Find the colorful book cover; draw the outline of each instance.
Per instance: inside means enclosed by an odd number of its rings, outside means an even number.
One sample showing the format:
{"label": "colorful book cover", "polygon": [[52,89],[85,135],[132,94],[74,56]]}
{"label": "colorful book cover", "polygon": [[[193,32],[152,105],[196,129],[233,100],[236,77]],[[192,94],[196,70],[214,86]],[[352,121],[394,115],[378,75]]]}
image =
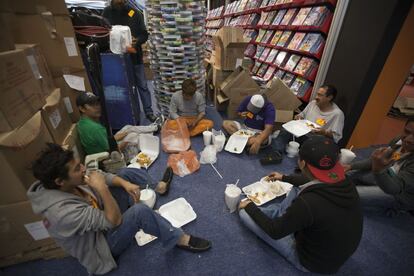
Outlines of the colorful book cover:
{"label": "colorful book cover", "polygon": [[265,48],[260,57],[259,60],[264,61],[265,61],[268,55],[271,50],[271,48]]}
{"label": "colorful book cover", "polygon": [[292,25],[298,26],[302,25],[306,18],[308,14],[311,10],[313,8],[309,7],[304,7],[306,8],[301,8],[298,13],[294,19],[292,23]]}
{"label": "colorful book cover", "polygon": [[251,71],[253,74],[256,74],[259,68],[262,64],[261,62],[256,61]]}
{"label": "colorful book cover", "polygon": [[324,42],[324,39],[321,35],[318,40],[313,44],[311,49],[310,50],[311,53],[317,53]]}
{"label": "colorful book cover", "polygon": [[298,33],[295,33],[288,46],[287,47],[287,48],[292,50],[296,50],[302,41],[306,34],[307,33],[300,32],[296,32]]}
{"label": "colorful book cover", "polygon": [[294,70],[294,72],[302,75],[306,77],[310,72],[312,67],[317,65],[313,59],[306,57],[302,57],[302,58],[299,62]]}
{"label": "colorful book cover", "polygon": [[283,18],[283,19],[280,23],[280,25],[290,25],[291,22],[298,9],[294,8],[295,9],[290,9],[288,10]]}
{"label": "colorful book cover", "polygon": [[269,66],[270,65],[264,64],[262,64],[257,73],[257,74],[259,77],[263,77],[267,70]]}
{"label": "colorful book cover", "polygon": [[285,45],[286,45],[290,42],[291,34],[292,36],[292,31],[287,31],[283,32],[283,33],[281,37],[276,45],[281,47],[285,47]]}
{"label": "colorful book cover", "polygon": [[264,36],[261,42],[261,43],[265,43],[265,44],[269,43],[271,37],[273,36],[274,32],[273,30],[268,30]]}
{"label": "colorful book cover", "polygon": [[281,30],[277,31],[276,31],[272,39],[271,40],[270,44],[273,45],[277,45],[278,42],[283,33],[283,31],[279,31]]}
{"label": "colorful book cover", "polygon": [[274,78],[277,78],[282,79],[284,77],[285,71],[283,70],[279,70],[274,74]]}
{"label": "colorful book cover", "polygon": [[273,22],[272,21],[274,18],[277,12],[278,11],[273,11],[269,13],[266,19],[263,24],[264,25],[269,25]]}
{"label": "colorful book cover", "polygon": [[260,19],[258,23],[258,25],[262,25],[266,19],[268,14],[270,13],[266,12],[262,12],[261,15]]}
{"label": "colorful book cover", "polygon": [[255,58],[258,59],[261,55],[263,52],[265,47],[261,46],[258,46],[256,51]]}
{"label": "colorful book cover", "polygon": [[272,49],[267,58],[266,57],[266,62],[271,63],[273,63],[274,60],[277,55],[278,51],[277,49]]}
{"label": "colorful book cover", "polygon": [[290,87],[293,92],[297,95],[299,94],[303,96],[302,94],[304,94],[308,88],[310,84],[307,80],[301,77],[296,77],[294,81],[292,83]]}
{"label": "colorful book cover", "polygon": [[252,44],[249,44],[244,52],[245,57],[246,56],[249,56],[250,57],[254,55],[256,51],[256,46]]}
{"label": "colorful book cover", "polygon": [[271,79],[276,69],[275,67],[269,66],[264,76],[263,77],[264,80],[267,81]]}
{"label": "colorful book cover", "polygon": [[281,9],[283,10],[279,10],[272,23],[272,25],[280,25],[280,23],[285,15],[287,11],[286,9]]}
{"label": "colorful book cover", "polygon": [[267,30],[263,29],[260,29],[259,32],[258,36],[257,36],[255,41],[259,43],[263,38],[263,37]]}
{"label": "colorful book cover", "polygon": [[311,48],[316,44],[321,37],[321,34],[313,33],[308,33],[304,38],[301,43],[299,47],[299,50],[307,52],[310,52]]}
{"label": "colorful book cover", "polygon": [[293,71],[295,67],[298,63],[301,57],[301,56],[293,54],[292,54],[287,62],[285,66],[285,70],[286,69],[290,71]]}
{"label": "colorful book cover", "polygon": [[275,60],[274,64],[278,66],[279,67],[283,67],[285,58],[286,58],[287,52],[281,51],[280,51]]}
{"label": "colorful book cover", "polygon": [[295,77],[295,75],[291,73],[287,72],[286,73],[282,79],[283,83],[284,82],[289,88],[291,84]]}
{"label": "colorful book cover", "polygon": [[303,23],[303,25],[310,26],[320,26],[320,25],[328,12],[328,10],[326,6],[319,6],[317,7],[313,7],[309,13]]}
{"label": "colorful book cover", "polygon": [[270,0],[263,0],[260,6],[261,7],[266,7],[269,1],[272,1]]}

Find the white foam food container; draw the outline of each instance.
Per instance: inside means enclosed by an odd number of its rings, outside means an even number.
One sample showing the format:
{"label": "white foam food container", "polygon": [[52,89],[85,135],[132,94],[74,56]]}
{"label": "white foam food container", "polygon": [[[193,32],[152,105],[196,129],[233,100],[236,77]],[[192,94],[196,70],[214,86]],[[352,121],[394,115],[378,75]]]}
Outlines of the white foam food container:
{"label": "white foam food container", "polygon": [[293,120],[281,125],[284,129],[297,137],[300,137],[312,131],[312,129],[321,127],[315,123],[308,120]]}
{"label": "white foam food container", "polygon": [[192,207],[183,197],[181,197],[160,206],[159,211],[160,215],[169,221],[174,227],[179,228],[183,226],[196,219],[197,216]]}
{"label": "white foam food container", "polygon": [[232,135],[231,135],[225,147],[225,150],[229,152],[238,154],[242,153],[246,145],[249,138],[249,136],[245,135],[239,135],[235,133]]}
{"label": "white foam food container", "polygon": [[[131,161],[130,163],[131,163],[128,167],[140,168],[144,166],[149,167],[157,158],[159,156],[160,146],[159,138],[156,136],[149,134],[141,134],[139,137],[139,143],[141,152],[136,155]],[[147,160],[149,159],[149,163],[143,163],[139,161]]]}
{"label": "white foam food container", "polygon": [[242,188],[242,190],[250,200],[252,200],[258,207],[272,200],[277,197],[284,195],[291,189],[292,185],[286,182],[278,181],[267,181],[265,176],[259,181],[251,184]]}

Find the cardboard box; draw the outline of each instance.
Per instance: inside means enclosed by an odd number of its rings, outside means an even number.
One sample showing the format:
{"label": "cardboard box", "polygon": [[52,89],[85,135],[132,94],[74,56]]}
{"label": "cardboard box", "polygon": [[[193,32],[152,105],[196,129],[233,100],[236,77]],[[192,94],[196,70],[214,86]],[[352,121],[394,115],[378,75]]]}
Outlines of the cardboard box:
{"label": "cardboard box", "polygon": [[227,109],[229,102],[229,98],[220,91],[220,89],[216,88],[214,90],[214,98],[215,106],[218,111],[224,111]]}
{"label": "cardboard box", "polygon": [[54,142],[42,120],[40,110],[28,121],[25,124],[11,132],[0,134],[0,165],[0,174],[2,177],[0,184],[0,204],[8,204],[17,202],[27,200],[26,194],[26,190],[35,180],[30,170],[31,164],[36,158],[38,153],[44,148],[47,142]]}
{"label": "cardboard box", "polygon": [[290,88],[285,85],[283,81],[278,78],[274,78],[266,84],[266,88],[264,93],[266,94],[267,98],[275,107],[276,111],[281,110],[295,111],[302,103],[290,89]]}
{"label": "cardboard box", "polygon": [[45,100],[56,88],[53,82],[52,76],[45,59],[39,46],[34,44],[16,44],[16,49],[20,49],[24,51],[27,59],[32,69],[32,71],[40,86],[42,90]]}
{"label": "cardboard box", "polygon": [[65,149],[69,149],[73,151],[74,153],[74,157],[80,160],[81,160],[82,163],[85,157],[85,154],[83,150],[77,130],[76,124],[72,124],[72,125],[67,134],[61,146]]}
{"label": "cardboard box", "polygon": [[225,71],[217,68],[213,66],[212,67],[212,82],[214,86],[215,87],[219,87],[220,85],[233,71]]}
{"label": "cardboard box", "polygon": [[41,247],[45,246],[56,245],[53,239],[49,237],[47,232],[43,225],[42,217],[33,213],[31,203],[28,201],[21,202],[7,205],[1,205],[0,208],[0,242],[2,246],[0,248],[0,257],[10,256],[36,249],[40,250]]}
{"label": "cardboard box", "polygon": [[[69,115],[71,119],[72,123],[76,123],[80,119],[80,114],[78,109],[76,105],[76,99],[80,92],[82,91],[78,91],[70,87],[66,81],[63,76],[54,78],[54,82],[57,87],[61,89],[64,104]],[[82,78],[86,91],[92,91],[86,71],[82,70],[69,75]]]}
{"label": "cardboard box", "polygon": [[58,144],[61,144],[66,136],[72,124],[71,120],[65,106],[61,92],[58,87],[46,100],[46,105],[44,105],[41,111],[42,117],[43,120],[52,137],[54,142]]}
{"label": "cardboard box", "polygon": [[9,22],[10,22],[10,17],[15,16],[11,13],[0,13],[0,26],[2,26],[2,30],[0,33],[0,52],[13,50],[15,49],[13,36]]}
{"label": "cardboard box", "polygon": [[244,52],[249,42],[244,40],[243,33],[243,29],[239,28],[231,27],[222,27],[217,33],[216,35],[212,36],[214,48],[211,59],[215,67],[222,70],[234,70],[236,66],[237,59],[244,59]]}
{"label": "cardboard box", "polygon": [[5,132],[10,131],[20,126],[32,117],[45,103],[40,86],[36,79],[32,68],[29,63],[25,53],[23,50],[13,50],[15,51],[0,52],[0,132]]}
{"label": "cardboard box", "polygon": [[[12,25],[11,23],[15,42],[23,44],[28,43],[35,43],[40,46],[48,64],[53,77],[59,77],[65,73],[76,72],[84,69],[83,62],[81,58],[71,20],[69,16],[54,16],[50,14],[40,15],[33,15],[17,14]],[[30,25],[30,31],[27,30]]]}
{"label": "cardboard box", "polygon": [[65,1],[61,0],[29,0],[31,1],[23,0],[2,0],[2,2],[6,2],[7,8],[12,9],[15,13],[32,14],[40,14],[45,12],[49,12],[55,15],[69,15],[66,5]]}

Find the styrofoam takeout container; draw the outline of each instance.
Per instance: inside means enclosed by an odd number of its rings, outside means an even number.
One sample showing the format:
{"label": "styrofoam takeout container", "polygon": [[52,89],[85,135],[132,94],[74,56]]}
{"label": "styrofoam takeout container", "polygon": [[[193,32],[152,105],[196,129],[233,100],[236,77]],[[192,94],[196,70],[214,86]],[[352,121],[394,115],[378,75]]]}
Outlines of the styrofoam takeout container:
{"label": "styrofoam takeout container", "polygon": [[196,219],[197,216],[192,207],[184,198],[180,197],[163,205],[159,208],[159,212],[161,216],[168,220],[174,227],[179,228],[183,226]]}
{"label": "styrofoam takeout container", "polygon": [[137,156],[132,159],[130,163],[132,163],[127,167],[141,168],[141,166],[137,161],[140,155],[140,154],[144,154],[148,156],[151,160],[151,161],[148,165],[148,167],[152,165],[152,164],[157,158],[159,156],[160,146],[159,138],[156,136],[149,134],[141,134],[139,137],[139,143],[141,151]]}

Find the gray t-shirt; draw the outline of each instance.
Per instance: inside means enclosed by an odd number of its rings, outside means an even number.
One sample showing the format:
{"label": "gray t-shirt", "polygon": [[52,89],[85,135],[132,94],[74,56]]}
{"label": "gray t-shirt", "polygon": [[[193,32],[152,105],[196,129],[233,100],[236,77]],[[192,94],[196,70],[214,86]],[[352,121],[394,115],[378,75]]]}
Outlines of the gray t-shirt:
{"label": "gray t-shirt", "polygon": [[322,128],[333,132],[333,138],[336,143],[342,138],[342,134],[344,123],[344,114],[334,102],[333,104],[333,109],[327,112],[322,112],[316,104],[316,100],[312,100],[306,107],[299,115],[305,119],[313,122],[318,124],[322,126]]}
{"label": "gray t-shirt", "polygon": [[169,109],[170,113],[170,119],[176,119],[181,116],[196,116],[201,113],[204,112],[206,107],[205,100],[202,94],[198,92],[196,92],[191,100],[184,100],[183,97],[182,92],[177,92],[172,95]]}

